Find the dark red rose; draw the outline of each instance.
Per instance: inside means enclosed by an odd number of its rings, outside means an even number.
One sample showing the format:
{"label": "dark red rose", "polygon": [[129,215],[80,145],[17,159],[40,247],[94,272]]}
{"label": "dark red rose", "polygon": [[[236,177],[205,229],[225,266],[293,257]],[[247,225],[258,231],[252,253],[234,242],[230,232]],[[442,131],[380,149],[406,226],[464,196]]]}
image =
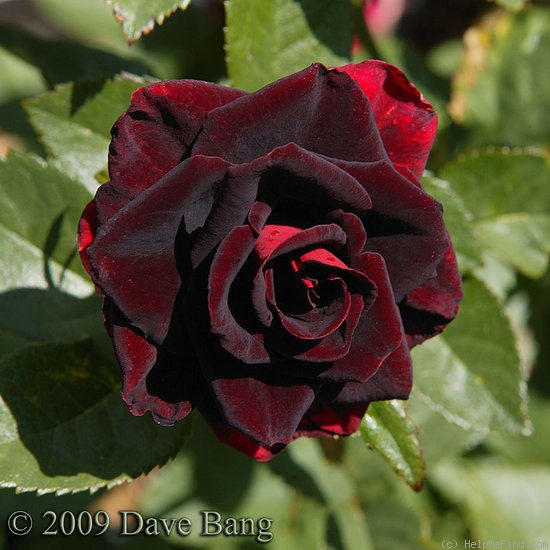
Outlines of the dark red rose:
{"label": "dark red rose", "polygon": [[110,181],[102,185],[82,216],[79,232],[80,255],[98,289],[105,297],[105,318],[123,374],[122,395],[135,416],[150,411],[159,423],[170,425],[198,408],[221,440],[260,460],[268,460],[298,436],[347,435],[356,431],[370,401],[408,397],[412,384],[410,348],[441,331],[456,314],[461,292],[455,258],[442,217],[441,206],[422,189],[419,182],[436,132],[436,114],[399,69],[381,62],[369,61],[332,70],[317,64],[251,93],[193,80],[161,82],[135,91],[129,108],[114,125],[109,158]]}

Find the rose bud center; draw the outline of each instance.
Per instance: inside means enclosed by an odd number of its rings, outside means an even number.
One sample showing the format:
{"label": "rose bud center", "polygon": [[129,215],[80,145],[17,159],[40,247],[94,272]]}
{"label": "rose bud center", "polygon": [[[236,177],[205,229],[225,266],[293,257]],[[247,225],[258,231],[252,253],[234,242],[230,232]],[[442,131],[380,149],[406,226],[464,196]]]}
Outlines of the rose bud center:
{"label": "rose bud center", "polygon": [[[287,226],[268,226],[261,233],[257,242],[256,251],[262,261],[262,268],[267,306],[288,332],[296,337],[303,339],[318,339],[324,337],[338,329],[348,317],[352,300],[352,291],[369,294],[373,291],[373,286],[366,276],[350,268],[331,251],[325,248],[314,248],[305,241],[300,247],[300,233],[307,234],[300,229]],[[296,247],[282,254],[277,253],[291,236],[296,243]]]}

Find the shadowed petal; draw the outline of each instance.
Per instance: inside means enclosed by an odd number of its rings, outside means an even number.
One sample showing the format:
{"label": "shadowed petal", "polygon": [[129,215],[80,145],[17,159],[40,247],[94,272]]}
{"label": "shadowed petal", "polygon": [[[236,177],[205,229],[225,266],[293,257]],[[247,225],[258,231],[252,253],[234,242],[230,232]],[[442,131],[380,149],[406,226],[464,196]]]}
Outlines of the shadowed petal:
{"label": "shadowed petal", "polygon": [[[124,322],[121,316],[107,302],[106,315],[109,330],[111,334],[116,355],[123,374],[122,396],[134,415],[140,416],[150,411],[156,421],[165,425],[171,425],[188,415],[192,409],[192,400],[197,398],[193,379],[195,371],[195,361],[192,357],[169,354],[155,347]],[[161,388],[158,392],[158,377],[162,377]]]}
{"label": "shadowed petal", "polygon": [[388,164],[380,163],[370,166],[359,163],[348,163],[335,161],[363,184],[372,199],[373,207],[362,216],[367,236],[366,250],[378,253],[384,258],[397,302],[401,301],[407,294],[435,275],[435,270],[448,246],[448,240],[443,218],[441,205],[423,190],[400,175]]}
{"label": "shadowed petal", "polygon": [[132,324],[142,330],[145,335],[160,344],[167,334],[176,298],[182,284],[174,249],[179,230],[190,233],[204,222],[213,202],[216,189],[223,179],[227,166],[221,159],[195,157],[181,164],[120,211],[98,230],[95,240],[87,249],[93,279],[96,284],[124,313]]}
{"label": "shadowed petal", "polygon": [[459,303],[462,298],[461,279],[458,269],[455,254],[449,240],[449,246],[437,268],[437,275],[409,294],[399,305],[410,347],[418,344],[442,331],[450,321],[456,317],[459,307]]}

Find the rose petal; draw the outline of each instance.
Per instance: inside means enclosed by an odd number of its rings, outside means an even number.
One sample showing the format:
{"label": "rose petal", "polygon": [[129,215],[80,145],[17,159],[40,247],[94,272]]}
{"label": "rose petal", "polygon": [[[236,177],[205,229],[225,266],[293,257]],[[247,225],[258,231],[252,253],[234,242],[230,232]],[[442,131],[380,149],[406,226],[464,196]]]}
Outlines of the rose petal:
{"label": "rose petal", "polygon": [[196,398],[195,384],[193,378],[196,372],[196,361],[190,356],[185,357],[169,354],[156,348],[125,323],[119,313],[107,301],[107,320],[117,358],[123,373],[122,397],[134,415],[140,416],[150,411],[156,421],[165,425],[171,425],[188,415],[192,408],[192,400]]}
{"label": "rose petal", "polygon": [[361,401],[373,401],[393,399],[407,399],[412,388],[412,382],[413,376],[412,367],[412,363],[406,339],[404,338],[399,347],[386,358],[376,373],[368,380],[363,384],[360,392],[356,394],[357,386],[347,383],[340,397],[343,400],[348,400],[361,399]]}
{"label": "rose petal", "polygon": [[260,90],[210,112],[193,148],[193,154],[219,156],[234,163],[245,163],[266,155],[278,147],[293,142],[310,151],[347,160],[376,161],[387,157],[373,117],[369,103],[356,82],[345,73],[329,70],[317,63],[306,69],[270,84]]}
{"label": "rose petal", "polygon": [[347,241],[346,246],[347,250],[346,254],[348,258],[354,258],[359,254],[364,251],[367,237],[363,223],[357,215],[337,209],[329,214],[329,218],[342,227],[347,237]]}
{"label": "rose petal", "polygon": [[226,423],[222,421],[212,419],[205,413],[203,413],[207,419],[210,426],[219,439],[221,441],[237,449],[252,458],[260,462],[265,462],[270,460],[285,449],[286,443],[276,443],[272,445],[264,445],[259,443],[252,438],[234,429]]}
{"label": "rose petal", "polygon": [[139,89],[133,93],[129,108],[116,122],[112,131],[112,139],[109,155],[109,172],[112,185],[129,196],[134,197],[152,185],[178,164],[187,153],[195,138],[208,112],[247,94],[243,91],[207,82],[191,80],[173,80],[156,83]]}
{"label": "rose petal", "polygon": [[[247,219],[258,234],[280,200],[284,199],[293,200],[300,204],[299,225],[304,224],[304,203],[310,208],[323,209],[327,212],[337,208],[342,208],[360,214],[371,208],[371,202],[367,192],[352,176],[326,159],[304,150],[293,144],[288,144],[273,151],[249,164],[240,166],[231,166],[227,174],[227,179],[215,202],[205,225],[198,236],[192,250],[192,258],[194,266],[203,260],[233,227],[244,224]],[[289,213],[285,209],[283,216]]]}
{"label": "rose petal", "polygon": [[[278,372],[284,372],[288,375],[312,378],[316,378],[327,370],[333,362],[346,356],[349,352],[355,330],[365,307],[370,307],[370,300],[365,299],[360,295],[351,295],[351,301],[349,311],[346,319],[337,329],[323,338],[317,340],[303,339],[298,339],[289,334],[286,330],[277,330],[277,325],[273,326],[265,335],[265,345],[275,355],[275,351],[279,357],[295,358],[296,363],[281,364],[277,363]],[[287,366],[289,370],[285,370]]]}
{"label": "rose petal", "polygon": [[448,246],[447,237],[440,204],[423,190],[400,175],[387,164],[368,165],[335,161],[364,185],[373,201],[373,208],[365,213],[362,218],[367,236],[366,250],[378,253],[384,258],[397,302],[401,301],[406,295],[435,275],[435,270]]}
{"label": "rose petal", "polygon": [[255,237],[249,225],[234,228],[220,245],[212,262],[208,279],[208,309],[210,316],[210,329],[219,339],[221,346],[234,356],[249,364],[267,363],[271,360],[263,342],[262,334],[251,334],[240,324],[235,320],[234,315],[229,306],[229,297],[231,286],[237,275],[254,249]]}
{"label": "rose petal", "polygon": [[155,342],[160,344],[167,334],[172,317],[175,301],[181,286],[180,268],[174,254],[174,246],[182,232],[189,234],[204,222],[214,199],[215,192],[223,178],[228,164],[220,159],[194,157],[181,164],[169,173],[154,186],[141,194],[100,228],[93,243],[86,250],[91,266],[92,276],[96,284],[124,313],[130,322]]}
{"label": "rose petal", "polygon": [[437,275],[409,294],[399,305],[409,343],[411,347],[441,332],[450,321],[456,317],[459,307],[459,303],[463,295],[461,287],[461,278],[459,273],[455,254],[449,239],[449,246],[437,268]]}
{"label": "rose petal", "polygon": [[255,377],[241,378],[231,378],[230,374],[219,376],[220,369],[217,364],[213,370],[217,378],[211,381],[211,387],[221,408],[223,416],[229,425],[265,446],[269,446],[277,444],[287,444],[291,441],[302,418],[314,399],[314,390],[308,385],[289,385],[287,380],[280,379],[267,383]]}
{"label": "rose petal", "polygon": [[324,338],[339,328],[348,316],[351,308],[351,297],[342,278],[335,281],[340,288],[340,296],[336,297],[329,305],[322,307],[315,307],[309,311],[302,313],[286,313],[275,306],[278,313],[282,326],[293,336],[300,339],[311,340]]}
{"label": "rose petal", "polygon": [[343,66],[338,69],[345,72],[357,81],[364,93],[369,99],[380,134],[390,158],[398,171],[413,182],[418,183],[425,167],[437,131],[437,116],[433,108],[399,69],[382,61],[368,60],[362,63]]}
{"label": "rose petal", "polygon": [[336,381],[354,381],[363,382],[373,376],[385,359],[398,348],[404,338],[404,334],[398,309],[395,303],[390,283],[382,257],[376,254],[365,253],[358,257],[357,269],[368,275],[373,282],[377,289],[377,296],[368,310],[364,308],[354,333],[352,343],[348,354],[334,363],[331,368],[319,374],[320,378]]}
{"label": "rose petal", "polygon": [[368,401],[351,402],[339,400],[337,396],[351,383],[344,386],[340,384],[327,384],[322,388],[313,404],[304,416],[298,428],[296,437],[300,436],[313,437],[326,436],[330,437],[335,435],[344,436],[349,435],[357,430],[368,406]]}
{"label": "rose petal", "polygon": [[324,436],[331,437],[336,435],[341,436],[346,436],[352,434],[357,430],[368,407],[368,403],[362,403],[349,405],[332,403],[328,405],[320,405],[312,407],[307,413],[297,431],[297,436],[314,437]]}
{"label": "rose petal", "polygon": [[78,228],[78,248],[81,261],[84,267],[88,273],[91,273],[91,267],[87,252],[88,248],[93,242],[97,228],[96,211],[94,202],[93,200],[88,203],[83,212],[79,221]]}

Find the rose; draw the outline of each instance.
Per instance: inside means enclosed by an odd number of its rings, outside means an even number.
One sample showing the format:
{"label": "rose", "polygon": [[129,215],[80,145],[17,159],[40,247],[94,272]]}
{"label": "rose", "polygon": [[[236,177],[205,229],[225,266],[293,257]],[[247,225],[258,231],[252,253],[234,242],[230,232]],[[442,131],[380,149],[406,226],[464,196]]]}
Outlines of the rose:
{"label": "rose", "polygon": [[268,460],[298,436],[347,435],[356,430],[370,401],[408,397],[411,387],[410,348],[441,331],[456,314],[461,293],[455,258],[438,203],[422,189],[419,182],[434,138],[437,118],[432,108],[398,69],[381,62],[369,61],[329,71],[319,63],[252,93],[192,80],[160,82],[134,92],[129,109],[114,124],[109,159],[110,181],[101,186],[83,214],[78,232],[81,258],[103,296],[106,325],[123,373],[122,396],[136,416],[149,411],[159,423],[171,425],[197,407],[221,440],[260,460]]}

